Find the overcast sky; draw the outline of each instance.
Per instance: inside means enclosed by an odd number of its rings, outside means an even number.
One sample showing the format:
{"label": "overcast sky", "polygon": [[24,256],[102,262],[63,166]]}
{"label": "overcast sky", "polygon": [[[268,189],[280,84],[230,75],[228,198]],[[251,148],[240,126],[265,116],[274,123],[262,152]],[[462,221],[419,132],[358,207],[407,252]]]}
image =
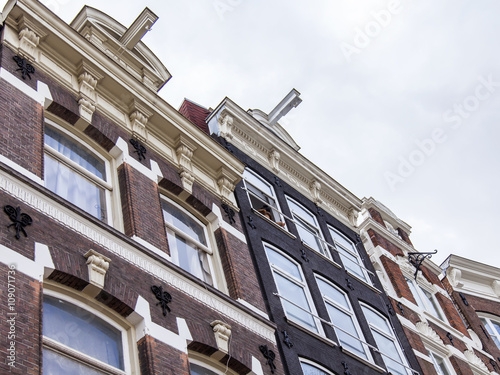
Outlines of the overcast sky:
{"label": "overcast sky", "polygon": [[372,196],[383,203],[412,227],[411,239],[418,251],[440,251],[432,259],[439,264],[451,253],[500,267],[500,254],[495,240],[499,222],[500,203],[496,198],[500,186],[499,179],[500,59],[500,3],[496,0],[465,1],[395,0],[323,0],[302,1],[286,0],[163,0],[151,1],[43,0],[45,4],[69,23],[85,4],[98,8],[128,27],[146,5],[160,18],[143,40],[163,62],[173,76],[161,92],[162,97],[178,109],[184,96],[206,107],[215,107],[226,95],[244,108],[258,108],[268,112],[294,87],[301,93],[302,103],[280,122],[302,148],[300,152],[360,198]]}

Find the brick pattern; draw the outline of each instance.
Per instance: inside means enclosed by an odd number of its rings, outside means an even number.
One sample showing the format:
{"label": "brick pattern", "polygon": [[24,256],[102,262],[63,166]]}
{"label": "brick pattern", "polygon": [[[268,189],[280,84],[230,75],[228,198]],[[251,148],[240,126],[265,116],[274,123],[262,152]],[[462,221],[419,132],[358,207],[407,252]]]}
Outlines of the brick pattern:
{"label": "brick pattern", "polygon": [[421,264],[420,269],[423,275],[430,283],[438,286],[439,287],[443,288],[442,282],[441,281],[438,276],[427,267]]}
{"label": "brick pattern", "polygon": [[158,187],[155,183],[130,166],[124,163],[118,169],[118,175],[124,220],[125,228],[125,233],[130,236],[136,235],[160,249],[168,253],[168,248],[164,224],[162,211],[160,203]]}
{"label": "brick pattern", "polygon": [[427,355],[427,350],[419,334],[416,333],[404,327],[403,328],[404,332],[409,342],[412,349],[416,350],[422,353]]}
{"label": "brick pattern", "polygon": [[466,344],[454,335],[450,333],[453,341],[453,344],[447,335],[449,332],[441,328],[437,325],[429,321],[428,323],[431,328],[437,333],[443,342],[447,345],[452,345],[457,349],[462,352],[463,352],[468,349],[467,348]]}
{"label": "brick pattern", "polygon": [[470,337],[466,327],[459,314],[454,304],[451,300],[440,293],[436,293],[435,295],[448,321],[452,327],[463,333],[466,337]]}
{"label": "brick pattern", "polygon": [[146,335],[138,341],[139,360],[141,375],[155,375],[159,374],[166,375],[190,375],[188,358],[186,354],[174,348],[156,340],[152,336]]}
{"label": "brick pattern", "polygon": [[[417,356],[417,359],[422,370],[422,374],[425,375],[438,375],[435,369],[433,364],[427,361],[422,358]],[[423,353],[427,354],[427,350]]]}
{"label": "brick pattern", "polygon": [[471,369],[466,362],[452,355],[449,359],[457,375],[474,375],[473,371]]}
{"label": "brick pattern", "polygon": [[385,228],[386,227],[383,219],[379,211],[378,211],[373,208],[369,208],[369,210],[368,210],[372,218],[381,225]]}
{"label": "brick pattern", "polygon": [[383,265],[394,288],[398,297],[403,297],[412,302],[417,304],[406,281],[404,276],[399,267],[399,265],[385,256],[381,256],[380,259]]}
{"label": "brick pattern", "polygon": [[397,230],[399,235],[401,236],[402,240],[408,244],[413,247],[413,245],[410,239],[408,234],[402,229],[398,227]]}
{"label": "brick pattern", "polygon": [[[42,306],[41,302],[42,288],[41,284],[15,269],[10,274],[11,278],[8,278],[8,270],[12,271],[7,265],[0,264],[0,298],[2,302],[0,310],[2,318],[0,326],[0,337],[2,338],[0,348],[0,373],[5,374],[33,375],[41,373],[41,323],[40,319]],[[8,308],[9,292],[14,294],[14,300],[13,311]],[[9,361],[14,361],[15,368],[8,365]],[[6,315],[15,313],[17,315]]]}
{"label": "brick pattern", "polygon": [[367,232],[374,246],[380,246],[391,253],[392,255],[397,256],[405,256],[404,252],[398,247],[391,242],[387,240],[376,232],[371,229],[370,228]]}
{"label": "brick pattern", "polygon": [[231,297],[236,299],[240,298],[250,303],[261,310],[265,312],[265,306],[260,289],[259,283],[255,274],[252,260],[247,246],[235,237],[220,227],[215,233],[218,247],[221,257],[222,264],[226,278]]}

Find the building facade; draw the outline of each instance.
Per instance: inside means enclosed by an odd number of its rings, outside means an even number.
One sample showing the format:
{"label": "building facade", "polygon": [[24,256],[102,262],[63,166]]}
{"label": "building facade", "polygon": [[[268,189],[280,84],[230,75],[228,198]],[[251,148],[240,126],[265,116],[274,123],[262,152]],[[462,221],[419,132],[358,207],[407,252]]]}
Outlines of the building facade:
{"label": "building facade", "polygon": [[[411,227],[400,219],[384,205],[372,198],[364,198],[359,223],[359,227],[362,239],[378,275],[392,303],[392,309],[399,319],[422,369],[422,373],[427,375],[459,375],[464,374],[485,375],[497,372],[496,361],[477,339],[479,323],[475,325],[469,324],[458,304],[456,296],[458,292],[453,291],[449,282],[450,276],[445,278],[441,269],[429,259],[435,252],[419,253],[413,246],[410,239]],[[456,271],[447,274],[457,275]]]}
{"label": "building facade", "polygon": [[286,374],[322,375],[343,374],[404,374],[421,373],[419,365],[395,315],[390,314],[390,305],[362,244],[356,224],[363,202],[299,153],[299,147],[278,121],[301,101],[297,90],[293,90],[268,114],[256,109],[245,111],[227,97],[211,112],[206,120],[210,133],[246,166],[243,181],[236,186],[235,192],[241,218],[259,278],[270,319],[276,324],[278,343]]}
{"label": "building facade", "polygon": [[0,200],[3,208],[0,227],[1,311],[1,374],[200,374],[285,374],[276,341],[276,325],[269,320],[239,216],[234,188],[242,178],[244,164],[157,95],[158,90],[171,78],[168,71],[141,39],[157,18],[147,7],[128,28],[94,8],[84,7],[69,26],[36,0],[9,1],[1,14],[0,77]]}

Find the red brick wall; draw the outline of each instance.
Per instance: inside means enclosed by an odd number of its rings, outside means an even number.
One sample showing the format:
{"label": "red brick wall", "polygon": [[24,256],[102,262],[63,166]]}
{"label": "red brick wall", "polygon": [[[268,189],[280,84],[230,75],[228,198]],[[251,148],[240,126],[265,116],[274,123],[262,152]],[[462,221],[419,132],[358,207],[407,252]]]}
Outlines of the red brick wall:
{"label": "red brick wall", "polygon": [[402,250],[371,229],[367,231],[374,246],[380,246],[390,252],[392,255],[397,256],[404,256],[404,254]]}
{"label": "red brick wall", "polygon": [[[417,356],[417,359],[421,367],[423,375],[437,375],[437,373],[435,369],[433,364],[427,361],[422,358]],[[427,354],[427,351],[424,353]]]}
{"label": "red brick wall", "polygon": [[372,218],[380,224],[385,228],[386,227],[383,219],[382,218],[381,214],[376,210],[372,208],[368,208],[370,209],[368,210]]}
{"label": "red brick wall", "polygon": [[452,355],[449,359],[457,375],[474,375],[474,374],[466,362]]}
{"label": "red brick wall", "polygon": [[156,340],[152,336],[146,335],[138,341],[139,360],[141,375],[155,375],[159,374],[172,375],[190,375],[188,359],[186,354],[174,348]]}
{"label": "red brick wall", "polygon": [[440,293],[436,293],[435,295],[445,314],[451,326],[461,332],[467,337],[470,337],[466,327],[463,322],[455,306],[451,300]]}
{"label": "red brick wall", "polygon": [[416,304],[416,302],[402,273],[399,265],[385,256],[381,256],[380,259],[382,263],[395,290],[398,297],[403,297]]}
{"label": "red brick wall", "polygon": [[413,247],[413,246],[408,234],[402,229],[401,228],[397,228],[398,234],[401,236],[402,240],[408,244]]}

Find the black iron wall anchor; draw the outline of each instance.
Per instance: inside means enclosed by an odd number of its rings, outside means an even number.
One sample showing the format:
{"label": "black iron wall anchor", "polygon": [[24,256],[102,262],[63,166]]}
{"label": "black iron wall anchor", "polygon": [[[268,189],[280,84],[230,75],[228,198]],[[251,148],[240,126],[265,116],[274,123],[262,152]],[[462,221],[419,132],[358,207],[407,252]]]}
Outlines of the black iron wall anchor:
{"label": "black iron wall anchor", "polygon": [[453,337],[450,332],[446,332],[448,333],[446,335],[450,342],[452,346],[454,346]]}
{"label": "black iron wall anchor", "polygon": [[351,371],[350,373],[347,363],[344,361],[342,361],[342,364],[344,368],[344,375],[351,375]]}
{"label": "black iron wall anchor", "polygon": [[22,76],[23,80],[25,80],[27,75],[30,80],[31,80],[31,74],[35,74],[35,68],[23,58],[19,56],[14,56],[13,58],[17,64],[19,68],[15,70],[17,71],[21,71]]}
{"label": "black iron wall anchor", "polygon": [[155,304],[157,305],[155,306],[161,305],[163,311],[163,315],[166,316],[167,314],[167,309],[169,313],[171,310],[168,305],[172,300],[171,296],[168,292],[164,292],[162,286],[154,286],[154,285],[150,287],[152,291],[159,302]]}
{"label": "black iron wall anchor", "polygon": [[259,348],[262,353],[267,360],[267,363],[270,367],[271,371],[274,375],[274,371],[276,370],[276,366],[274,363],[274,361],[276,357],[275,353],[271,350],[269,349],[267,345],[260,345]]}
{"label": "black iron wall anchor", "polygon": [[282,332],[284,337],[283,341],[288,348],[292,348],[293,347],[293,343],[292,343],[290,338],[286,330],[283,330]]}
{"label": "black iron wall anchor", "polygon": [[352,283],[349,278],[346,278],[346,282],[347,286],[350,290],[354,290],[354,288],[352,284]]}
{"label": "black iron wall anchor", "polygon": [[129,143],[130,142],[134,148],[136,153],[138,154],[138,160],[141,161],[144,159],[146,159],[146,157],[145,155],[147,151],[145,147],[139,141],[135,139],[130,139]]}
{"label": "black iron wall anchor", "polygon": [[224,202],[221,206],[225,212],[230,224],[234,224],[236,222],[234,218],[235,214],[235,211],[225,203]]}
{"label": "black iron wall anchor", "polygon": [[424,253],[416,252],[409,252],[408,255],[408,259],[411,264],[416,268],[414,276],[415,280],[417,280],[417,275],[424,260],[426,259],[430,259],[433,255],[437,253],[437,250],[434,250],[434,252],[422,252]]}
{"label": "black iron wall anchor", "polygon": [[460,292],[459,291],[459,296],[460,296],[465,306],[469,306],[469,304],[465,296],[466,295],[464,295]]}
{"label": "black iron wall anchor", "polygon": [[305,251],[302,247],[300,250],[301,250],[301,254],[302,260],[303,258],[305,262],[309,262],[311,260],[309,260]]}
{"label": "black iron wall anchor", "polygon": [[404,308],[402,304],[399,301],[397,304],[397,308],[398,307],[400,311],[402,316],[405,316],[404,312]]}
{"label": "black iron wall anchor", "polygon": [[248,222],[247,222],[249,226],[253,229],[256,229],[256,227],[253,222],[253,218],[251,216],[247,216]]}
{"label": "black iron wall anchor", "polygon": [[7,204],[4,208],[5,213],[9,216],[10,220],[14,222],[7,226],[7,229],[14,225],[16,232],[16,236],[15,234],[16,239],[20,240],[20,233],[23,233],[25,237],[29,237],[28,236],[24,228],[32,224],[32,218],[28,214],[22,213],[20,207],[15,208]]}

